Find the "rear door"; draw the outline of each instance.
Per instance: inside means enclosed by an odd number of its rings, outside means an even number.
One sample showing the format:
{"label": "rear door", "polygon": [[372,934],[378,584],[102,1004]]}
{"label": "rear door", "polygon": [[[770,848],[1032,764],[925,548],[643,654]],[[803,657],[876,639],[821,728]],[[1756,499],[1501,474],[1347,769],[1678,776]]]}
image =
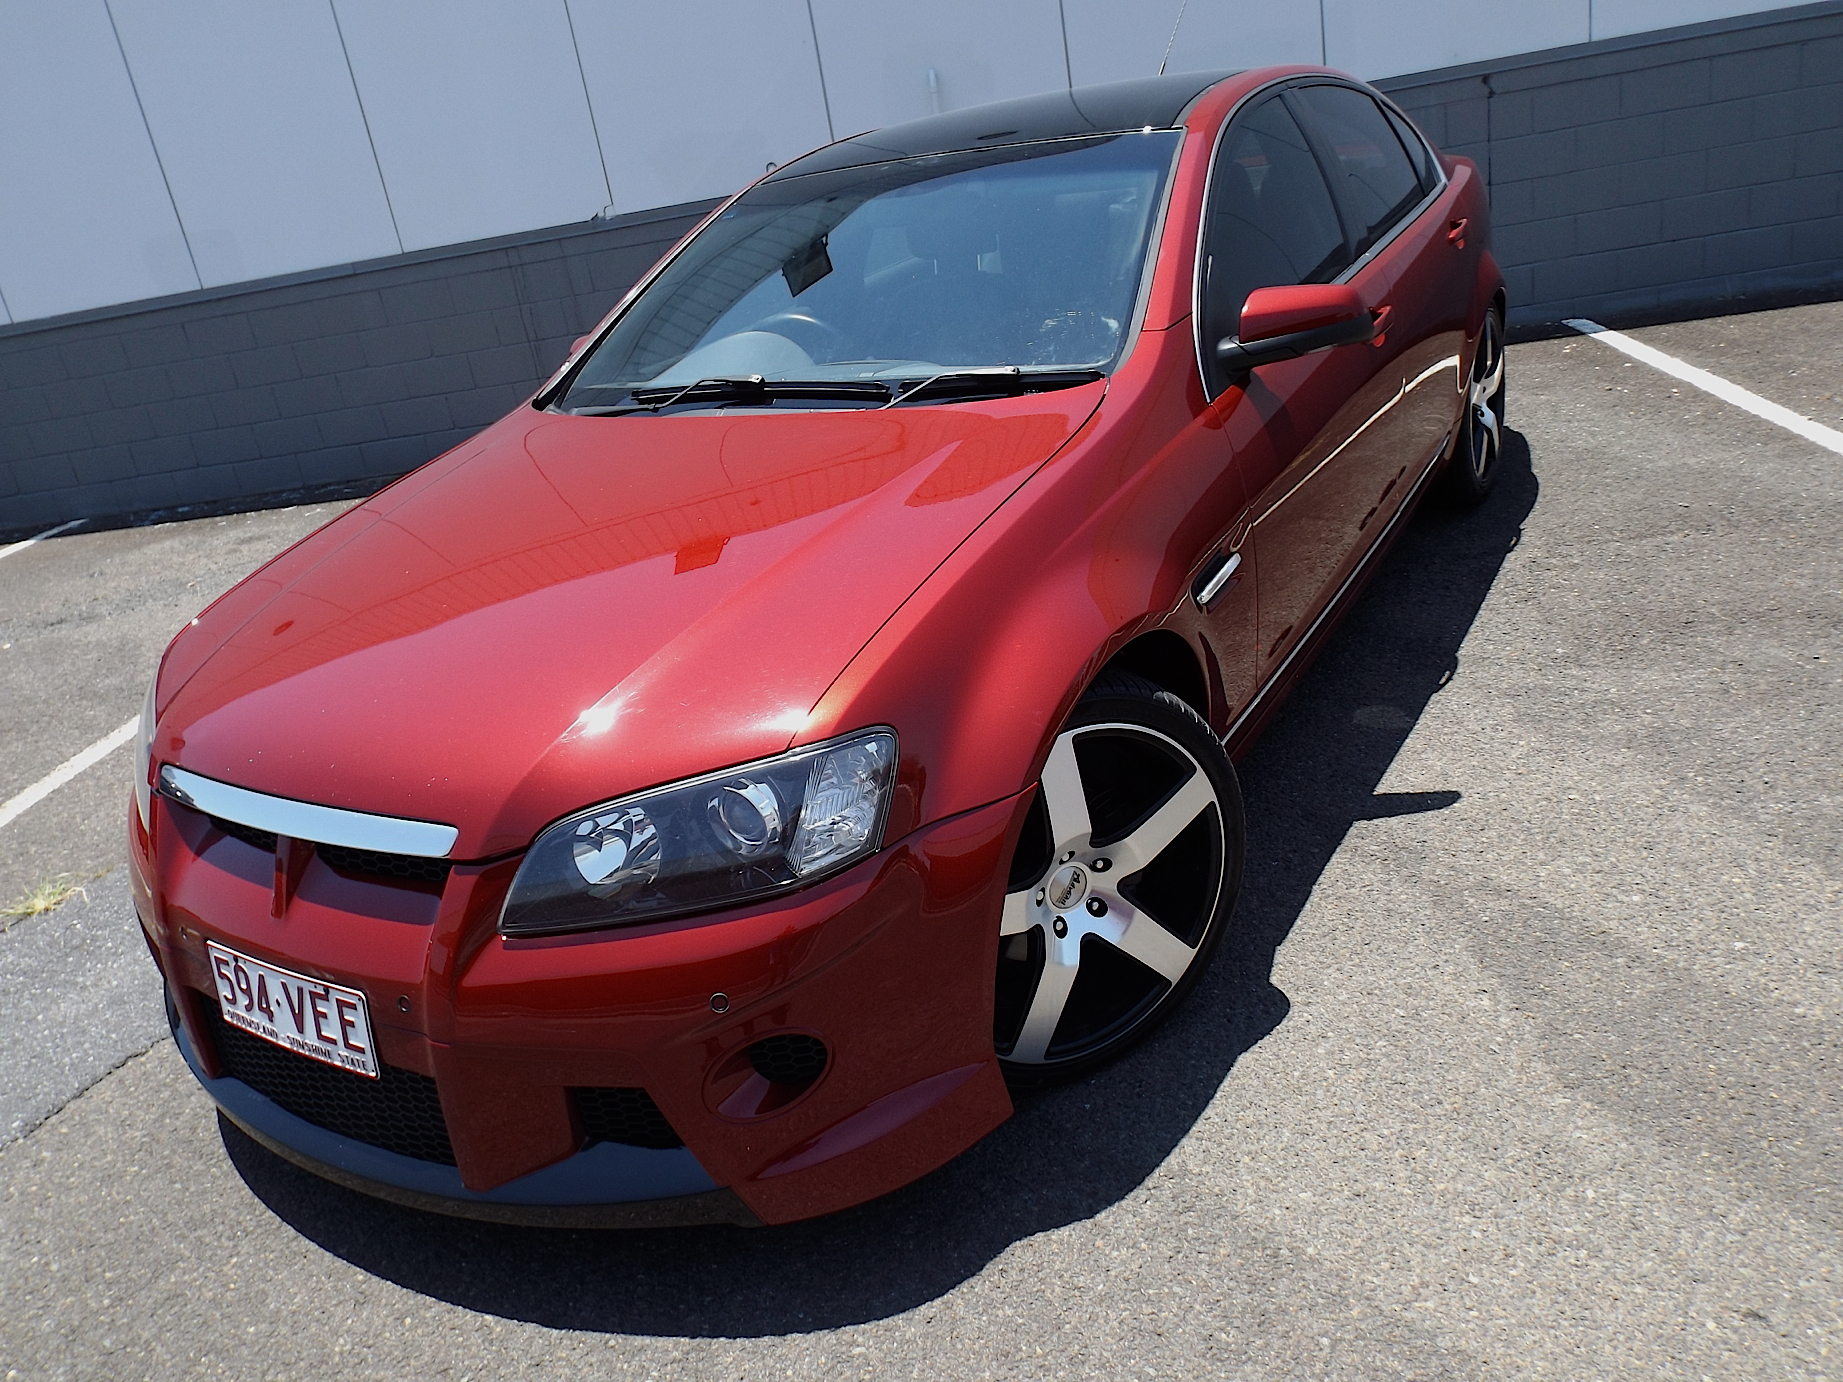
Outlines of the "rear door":
{"label": "rear door", "polygon": [[1349,232],[1355,269],[1351,280],[1378,315],[1378,337],[1372,344],[1379,384],[1375,399],[1387,410],[1372,423],[1370,444],[1362,449],[1362,474],[1353,474],[1356,527],[1346,534],[1355,565],[1434,457],[1456,418],[1466,299],[1461,248],[1464,226],[1452,237],[1442,208],[1453,199],[1425,145],[1403,119],[1363,91],[1344,85],[1314,84],[1295,88],[1289,99],[1316,145]]}

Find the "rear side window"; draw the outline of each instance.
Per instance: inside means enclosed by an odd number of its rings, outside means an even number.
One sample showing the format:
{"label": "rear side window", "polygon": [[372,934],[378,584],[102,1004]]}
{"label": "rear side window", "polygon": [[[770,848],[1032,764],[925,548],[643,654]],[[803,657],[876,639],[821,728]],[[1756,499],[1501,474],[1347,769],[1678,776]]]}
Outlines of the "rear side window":
{"label": "rear side window", "polygon": [[1352,231],[1355,255],[1360,256],[1377,243],[1422,196],[1421,178],[1396,133],[1375,101],[1357,90],[1333,86],[1311,86],[1296,93],[1317,122],[1329,147],[1332,163],[1329,171]]}
{"label": "rear side window", "polygon": [[1438,184],[1439,176],[1432,155],[1426,143],[1405,119],[1385,106],[1384,112],[1407,152],[1418,174],[1422,191],[1430,191]]}
{"label": "rear side window", "polygon": [[1212,174],[1209,215],[1205,236],[1202,301],[1204,358],[1213,376],[1217,341],[1238,334],[1240,311],[1249,293],[1258,287],[1329,282],[1349,263],[1343,230],[1317,161],[1281,98],[1275,96],[1238,118],[1224,136]]}

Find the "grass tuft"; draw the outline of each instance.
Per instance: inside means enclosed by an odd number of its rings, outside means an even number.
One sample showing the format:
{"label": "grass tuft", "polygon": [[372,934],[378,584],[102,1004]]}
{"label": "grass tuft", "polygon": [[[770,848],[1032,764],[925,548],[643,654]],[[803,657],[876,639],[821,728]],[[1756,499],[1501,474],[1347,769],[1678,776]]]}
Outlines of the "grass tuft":
{"label": "grass tuft", "polygon": [[50,912],[74,895],[82,894],[87,902],[87,893],[71,874],[60,874],[38,884],[18,900],[0,910],[0,931],[8,930],[13,922]]}

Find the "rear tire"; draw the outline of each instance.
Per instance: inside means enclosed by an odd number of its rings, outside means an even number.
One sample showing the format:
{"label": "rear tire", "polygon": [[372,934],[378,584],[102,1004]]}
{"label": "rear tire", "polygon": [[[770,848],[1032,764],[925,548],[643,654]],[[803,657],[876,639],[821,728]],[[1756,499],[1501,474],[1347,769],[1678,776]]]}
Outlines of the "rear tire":
{"label": "rear tire", "polygon": [[1245,824],[1238,780],[1222,746],[1196,712],[1176,696],[1135,675],[1107,674],[1084,695],[1054,743],[1014,862],[1001,923],[994,1024],[995,1045],[1012,1084],[1050,1084],[1080,1076],[1117,1057],[1157,1027],[1197,984],[1227,927],[1239,891],[1245,851]]}
{"label": "rear tire", "polygon": [[1506,404],[1504,328],[1502,311],[1493,304],[1484,318],[1467,383],[1459,434],[1445,475],[1446,498],[1462,507],[1473,507],[1483,502],[1493,488],[1500,465]]}

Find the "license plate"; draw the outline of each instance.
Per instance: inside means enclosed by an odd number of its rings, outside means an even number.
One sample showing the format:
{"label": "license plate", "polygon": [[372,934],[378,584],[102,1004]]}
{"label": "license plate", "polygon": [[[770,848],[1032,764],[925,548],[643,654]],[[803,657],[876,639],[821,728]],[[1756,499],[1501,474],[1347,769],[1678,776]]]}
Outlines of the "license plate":
{"label": "license plate", "polygon": [[337,1067],[374,1078],[380,1075],[364,993],[275,967],[208,941],[207,947],[224,1020],[281,1047]]}

